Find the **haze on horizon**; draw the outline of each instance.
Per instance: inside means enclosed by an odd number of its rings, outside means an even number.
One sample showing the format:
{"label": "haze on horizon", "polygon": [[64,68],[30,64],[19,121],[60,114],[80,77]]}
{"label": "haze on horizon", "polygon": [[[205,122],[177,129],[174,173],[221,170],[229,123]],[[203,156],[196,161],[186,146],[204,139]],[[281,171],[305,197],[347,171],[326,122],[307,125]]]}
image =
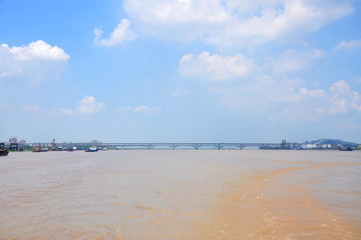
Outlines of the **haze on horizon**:
{"label": "haze on horizon", "polygon": [[95,139],[105,142],[279,142],[283,139],[300,142],[323,138],[332,138],[361,143],[361,2],[354,0],[262,0],[258,1],[210,0],[122,0],[89,1],[1,0],[0,8],[0,142],[7,141],[12,135],[30,142],[45,141],[86,141]]}

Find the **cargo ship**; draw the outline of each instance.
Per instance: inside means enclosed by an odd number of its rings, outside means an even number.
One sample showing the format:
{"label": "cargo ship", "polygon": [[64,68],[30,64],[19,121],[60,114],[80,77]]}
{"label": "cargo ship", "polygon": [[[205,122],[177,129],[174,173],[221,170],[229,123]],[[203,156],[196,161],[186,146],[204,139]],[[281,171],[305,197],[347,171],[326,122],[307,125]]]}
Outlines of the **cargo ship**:
{"label": "cargo ship", "polygon": [[6,150],[4,143],[0,143],[0,156],[7,156],[9,152],[7,148]]}

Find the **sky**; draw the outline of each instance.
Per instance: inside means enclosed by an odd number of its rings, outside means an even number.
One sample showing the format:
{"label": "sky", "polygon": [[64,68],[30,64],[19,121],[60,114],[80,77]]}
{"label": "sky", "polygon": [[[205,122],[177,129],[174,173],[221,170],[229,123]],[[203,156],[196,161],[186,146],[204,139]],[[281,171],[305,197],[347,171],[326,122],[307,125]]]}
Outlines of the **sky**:
{"label": "sky", "polygon": [[324,138],[334,138],[361,143],[361,1],[357,0],[132,0],[90,0],[84,1],[62,0],[0,0],[0,142],[16,137],[31,142],[70,141],[75,142],[97,140],[104,142],[280,142],[284,139],[290,142],[300,142]]}

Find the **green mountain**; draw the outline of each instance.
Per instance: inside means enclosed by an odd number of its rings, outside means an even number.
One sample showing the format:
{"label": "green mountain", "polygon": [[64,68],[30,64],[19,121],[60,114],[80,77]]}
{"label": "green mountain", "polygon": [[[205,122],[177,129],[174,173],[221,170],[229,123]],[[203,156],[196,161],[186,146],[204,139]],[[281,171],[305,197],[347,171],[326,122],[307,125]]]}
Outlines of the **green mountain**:
{"label": "green mountain", "polygon": [[330,139],[322,138],[324,139],[315,140],[306,142],[306,143],[315,144],[331,144],[332,146],[336,146],[340,144],[345,147],[354,147],[360,145],[357,143],[349,142],[337,139]]}

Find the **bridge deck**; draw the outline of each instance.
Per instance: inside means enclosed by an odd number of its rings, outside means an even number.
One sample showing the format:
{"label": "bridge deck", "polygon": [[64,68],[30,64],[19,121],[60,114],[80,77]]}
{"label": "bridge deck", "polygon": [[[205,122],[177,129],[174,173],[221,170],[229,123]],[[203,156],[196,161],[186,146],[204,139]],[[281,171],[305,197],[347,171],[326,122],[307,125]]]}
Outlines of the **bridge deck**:
{"label": "bridge deck", "polygon": [[[98,146],[103,147],[123,149],[152,149],[161,148],[178,149],[187,148],[200,149],[205,148],[224,149],[231,148],[242,149],[246,147],[267,147],[276,148],[281,147],[281,143],[99,143]],[[80,148],[89,147],[94,145],[94,143],[56,143],[55,145],[58,147],[75,147]],[[53,143],[32,143],[27,145],[34,146],[39,145],[45,147],[50,147]]]}

